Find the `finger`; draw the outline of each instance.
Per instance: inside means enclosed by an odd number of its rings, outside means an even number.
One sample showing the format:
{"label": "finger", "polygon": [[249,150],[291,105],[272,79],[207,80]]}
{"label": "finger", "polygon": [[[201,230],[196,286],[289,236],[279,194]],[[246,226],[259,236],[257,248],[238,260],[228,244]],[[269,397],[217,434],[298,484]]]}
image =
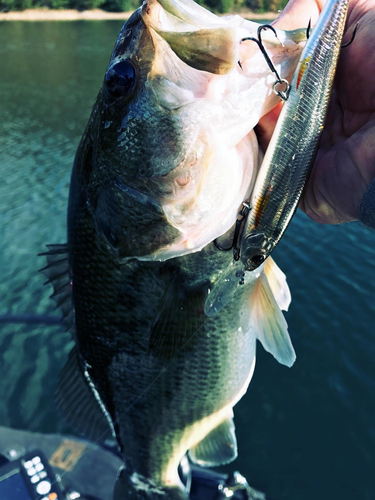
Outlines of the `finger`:
{"label": "finger", "polygon": [[261,118],[258,124],[255,129],[259,144],[264,153],[267,148],[268,144],[272,136],[278,118],[282,107],[282,102],[281,102],[268,113]]}
{"label": "finger", "polygon": [[290,30],[306,27],[311,19],[311,25],[314,26],[326,0],[290,0],[278,18],[272,23],[277,29]]}
{"label": "finger", "polygon": [[326,153],[317,158],[304,192],[300,206],[309,217],[318,222],[328,224],[336,224],[359,219],[359,209],[363,195],[375,176],[375,120],[372,120],[359,131],[342,143],[332,148]]}
{"label": "finger", "polygon": [[[374,46],[375,38],[374,34],[375,18],[375,1],[374,7],[367,12],[360,18],[357,31],[352,44],[348,47],[342,50],[337,71],[336,84],[343,107],[347,110],[358,113],[375,112],[375,67]],[[345,41],[349,40],[356,24],[352,24],[349,28]]]}

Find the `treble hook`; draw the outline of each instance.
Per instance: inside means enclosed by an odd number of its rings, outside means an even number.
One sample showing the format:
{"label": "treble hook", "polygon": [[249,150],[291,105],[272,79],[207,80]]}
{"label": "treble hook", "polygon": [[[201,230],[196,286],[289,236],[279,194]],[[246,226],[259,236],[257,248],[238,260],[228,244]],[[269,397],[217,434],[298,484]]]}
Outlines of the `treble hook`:
{"label": "treble hook", "polygon": [[[290,90],[290,86],[288,81],[284,79],[281,79],[266,50],[264,46],[262,41],[261,32],[266,29],[271,29],[279,41],[276,30],[270,25],[260,25],[257,30],[258,38],[250,37],[243,38],[240,43],[248,40],[253,41],[257,44],[263,55],[270,70],[276,75],[276,80],[274,84],[272,89],[275,94],[279,96],[282,100],[286,101],[288,98]],[[276,90],[276,85],[285,83],[286,87],[284,91]]]}
{"label": "treble hook", "polygon": [[[352,34],[352,36],[349,42],[346,43],[341,45],[341,48],[345,48],[349,46],[354,41],[359,23],[358,21],[357,23]],[[310,18],[306,31],[306,37],[308,40],[310,35],[311,29],[311,18]]]}
{"label": "treble hook", "polygon": [[306,39],[308,40],[310,36],[311,26],[311,19],[310,17],[309,21],[306,31]]}
{"label": "treble hook", "polygon": [[233,257],[235,261],[238,261],[240,256],[240,249],[238,243],[241,227],[246,217],[250,210],[250,206],[245,202],[242,203],[243,206],[241,210],[238,215],[239,218],[237,218],[236,223],[232,244],[226,248],[222,246],[218,243],[217,238],[213,241],[214,244],[219,250],[227,252],[233,249]]}

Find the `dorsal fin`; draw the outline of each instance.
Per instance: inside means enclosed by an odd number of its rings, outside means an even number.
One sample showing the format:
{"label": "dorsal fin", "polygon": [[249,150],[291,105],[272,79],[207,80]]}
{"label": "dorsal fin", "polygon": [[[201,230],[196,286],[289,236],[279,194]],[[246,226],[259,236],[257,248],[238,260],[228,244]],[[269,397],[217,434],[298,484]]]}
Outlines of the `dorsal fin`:
{"label": "dorsal fin", "polygon": [[229,463],[236,459],[237,455],[237,442],[235,432],[235,428],[232,415],[230,415],[215,428],[201,441],[194,447],[189,450],[190,459],[195,463],[204,467],[215,467]]}
{"label": "dorsal fin", "polygon": [[62,322],[66,328],[66,331],[74,332],[74,320],[71,290],[71,281],[69,268],[68,245],[66,244],[57,245],[47,245],[49,251],[38,254],[41,256],[47,256],[47,266],[39,270],[48,278],[45,284],[52,284],[53,288],[53,292],[50,297],[56,302],[56,309],[59,308],[62,312]]}
{"label": "dorsal fin", "polygon": [[79,354],[75,346],[70,353],[66,364],[61,371],[55,400],[58,409],[69,424],[75,431],[89,439],[96,442],[100,441],[103,442],[107,439],[115,438],[115,433],[111,419],[92,382],[88,375],[83,372],[79,358]]}

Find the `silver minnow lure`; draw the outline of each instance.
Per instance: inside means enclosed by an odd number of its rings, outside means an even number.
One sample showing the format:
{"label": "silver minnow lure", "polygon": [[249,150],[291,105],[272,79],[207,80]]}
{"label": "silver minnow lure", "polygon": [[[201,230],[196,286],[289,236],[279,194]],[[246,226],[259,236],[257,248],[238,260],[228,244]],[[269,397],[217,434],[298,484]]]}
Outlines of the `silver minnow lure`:
{"label": "silver minnow lure", "polygon": [[250,209],[243,228],[240,247],[240,258],[247,271],[255,270],[270,254],[279,242],[295,211],[314,160],[324,123],[341,46],[348,6],[348,0],[327,0],[317,23],[303,50],[291,82],[289,96],[283,107],[258,175],[250,201]]}
{"label": "silver minnow lure", "polygon": [[239,233],[239,245],[235,249],[233,261],[215,284],[205,304],[205,312],[209,317],[217,314],[229,301],[241,285],[256,277],[261,268],[257,269],[267,258],[280,240],[296,209],[315,156],[319,140],[323,127],[340,50],[348,6],[348,0],[327,0],[316,25],[302,52],[289,88],[289,96],[284,104],[272,137],[259,171],[249,203],[245,203],[241,215],[246,216]]}

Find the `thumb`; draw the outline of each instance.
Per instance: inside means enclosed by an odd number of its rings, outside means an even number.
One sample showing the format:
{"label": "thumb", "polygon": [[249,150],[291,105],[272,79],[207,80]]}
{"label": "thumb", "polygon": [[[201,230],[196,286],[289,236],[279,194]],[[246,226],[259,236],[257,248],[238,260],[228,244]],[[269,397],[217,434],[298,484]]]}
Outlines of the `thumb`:
{"label": "thumb", "polygon": [[325,152],[321,150],[318,155],[299,206],[309,217],[317,222],[328,224],[336,224],[360,219],[360,205],[365,193],[375,176],[375,118],[364,126],[349,138]]}
{"label": "thumb", "polygon": [[323,7],[326,0],[290,0],[277,19],[272,23],[274,27],[278,29],[289,30],[304,28],[307,28],[310,20],[311,26],[314,26]]}

